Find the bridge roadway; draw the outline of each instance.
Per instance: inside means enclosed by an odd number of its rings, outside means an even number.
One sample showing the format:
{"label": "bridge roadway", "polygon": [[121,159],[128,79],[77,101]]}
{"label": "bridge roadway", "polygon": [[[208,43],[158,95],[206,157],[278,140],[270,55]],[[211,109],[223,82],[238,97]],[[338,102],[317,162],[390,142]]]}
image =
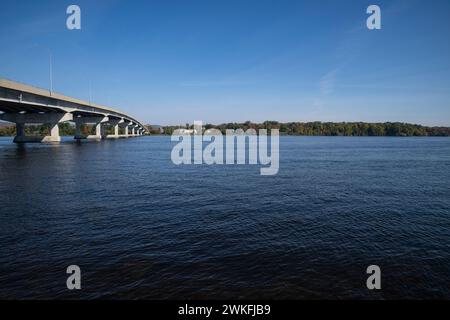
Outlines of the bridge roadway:
{"label": "bridge roadway", "polygon": [[[61,141],[58,124],[63,122],[70,121],[75,123],[76,130],[75,139],[93,139],[100,140],[104,138],[123,138],[139,136],[147,133],[144,125],[134,118],[120,111],[103,106],[70,97],[8,80],[0,79],[0,120],[16,123],[16,136],[13,141],[17,143],[28,142],[57,142]],[[46,136],[26,136],[24,128],[26,124],[50,124],[50,134]],[[95,129],[95,133],[86,135],[82,133],[82,125],[94,125]],[[106,135],[105,126],[113,126],[113,134]],[[123,133],[119,135],[119,127],[123,129]]]}

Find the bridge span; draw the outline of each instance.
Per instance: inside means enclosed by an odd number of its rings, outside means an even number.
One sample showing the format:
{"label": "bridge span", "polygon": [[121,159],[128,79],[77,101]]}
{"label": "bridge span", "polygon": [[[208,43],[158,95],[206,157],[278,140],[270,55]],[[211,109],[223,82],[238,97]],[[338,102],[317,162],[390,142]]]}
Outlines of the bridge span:
{"label": "bridge span", "polygon": [[[0,79],[0,120],[16,123],[16,136],[13,141],[17,143],[28,142],[57,142],[61,141],[58,124],[69,121],[75,122],[75,139],[93,139],[100,140],[104,138],[123,138],[143,135],[146,131],[144,125],[134,118],[120,111],[99,105],[30,86],[4,79]],[[45,136],[27,136],[24,129],[26,124],[50,124],[50,134]],[[93,125],[96,133],[90,134],[83,133],[82,125]],[[114,129],[112,134],[106,134],[105,126],[110,126]],[[122,128],[123,133],[119,135],[119,128]]]}

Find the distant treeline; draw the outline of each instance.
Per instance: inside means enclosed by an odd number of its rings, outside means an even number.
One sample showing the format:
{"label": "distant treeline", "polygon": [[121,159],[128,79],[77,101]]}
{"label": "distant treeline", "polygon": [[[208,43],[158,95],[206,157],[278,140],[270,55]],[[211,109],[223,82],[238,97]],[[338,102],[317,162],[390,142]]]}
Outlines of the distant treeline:
{"label": "distant treeline", "polygon": [[[450,127],[429,127],[413,124],[395,122],[377,123],[351,122],[309,122],[305,123],[297,122],[282,123],[274,121],[266,121],[262,123],[253,123],[248,121],[244,123],[229,123],[217,125],[205,124],[205,129],[215,128],[220,130],[224,135],[226,129],[241,129],[245,130],[252,128],[257,130],[262,129],[279,129],[281,135],[323,136],[450,136]],[[170,135],[176,129],[181,128],[178,126],[168,126],[163,127],[164,133]],[[184,128],[192,129],[193,125],[186,125]]]}
{"label": "distant treeline", "polygon": [[[50,126],[45,124],[40,125],[29,125],[25,126],[25,135],[48,135],[50,132]],[[59,134],[62,136],[75,136],[75,125],[71,123],[66,122],[59,124]],[[14,124],[4,124],[0,126],[0,136],[16,136],[16,128]],[[91,126],[82,125],[81,130],[83,134],[93,133],[93,127]],[[113,132],[113,128],[107,128],[105,132],[109,134]]]}
{"label": "distant treeline", "polygon": [[[243,129],[244,131],[250,128],[258,130],[261,129],[279,129],[281,135],[325,136],[450,136],[450,127],[429,127],[413,124],[392,122],[380,123],[348,122],[337,123],[333,122],[310,122],[306,123],[296,122],[282,123],[274,121],[266,121],[262,123],[253,123],[249,121],[243,123],[229,123],[217,125],[207,124],[203,127],[206,129],[217,128],[224,134],[227,129]],[[30,125],[25,127],[25,131],[27,135],[43,135],[48,134],[50,129],[48,125]],[[59,124],[60,135],[67,136],[73,136],[75,132],[74,124],[66,123]],[[16,133],[15,125],[2,125],[0,128],[0,136],[14,136]],[[168,126],[162,127],[165,135],[171,135],[175,129],[184,128],[193,129],[192,125],[187,124],[186,126]],[[160,130],[153,130],[150,126],[146,126],[150,134],[161,134]],[[82,127],[83,131],[92,131],[92,128]],[[112,128],[108,128],[106,131],[112,133]]]}
{"label": "distant treeline", "polygon": [[[25,135],[45,135],[49,134],[50,130],[50,126],[44,124],[42,125],[29,125],[25,126]],[[0,136],[16,136],[16,128],[14,124],[4,124],[0,126]],[[75,131],[74,124],[66,123],[59,124],[60,135],[74,135]]]}

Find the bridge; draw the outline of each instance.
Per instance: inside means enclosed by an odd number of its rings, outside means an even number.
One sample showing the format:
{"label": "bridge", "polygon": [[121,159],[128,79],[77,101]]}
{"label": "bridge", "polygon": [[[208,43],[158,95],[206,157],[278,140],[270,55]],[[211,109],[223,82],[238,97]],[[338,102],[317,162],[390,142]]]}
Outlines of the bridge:
{"label": "bridge", "polygon": [[[123,138],[140,136],[147,132],[144,125],[134,118],[120,111],[103,106],[55,93],[47,90],[41,89],[0,78],[0,120],[16,123],[16,136],[13,141],[17,143],[32,142],[61,142],[58,124],[69,121],[75,123],[75,139],[91,139],[100,140],[106,138]],[[25,124],[47,124],[51,127],[49,135],[43,136],[25,136]],[[93,125],[95,129],[95,134],[83,134],[83,125]],[[106,126],[112,126],[114,134],[106,134]],[[122,134],[118,134],[121,127]]]}

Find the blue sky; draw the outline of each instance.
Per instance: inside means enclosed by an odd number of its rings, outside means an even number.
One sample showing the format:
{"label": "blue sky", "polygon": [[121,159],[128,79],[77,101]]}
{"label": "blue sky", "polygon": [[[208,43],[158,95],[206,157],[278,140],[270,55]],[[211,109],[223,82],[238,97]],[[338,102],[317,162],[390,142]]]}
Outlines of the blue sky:
{"label": "blue sky", "polygon": [[[45,88],[49,87],[48,54],[52,52],[54,91],[88,100],[92,91],[92,100],[130,113],[146,123],[161,124],[182,124],[196,120],[217,123],[248,120],[258,122],[266,120],[291,121],[400,121],[432,125],[450,125],[450,1],[394,0],[390,1],[336,0],[305,1],[227,0],[82,1],[3,1],[0,13],[0,77]],[[366,27],[366,8],[371,4],[378,4],[382,11],[382,30],[369,31]],[[81,7],[82,29],[70,31],[66,27],[66,7],[74,3]]]}

